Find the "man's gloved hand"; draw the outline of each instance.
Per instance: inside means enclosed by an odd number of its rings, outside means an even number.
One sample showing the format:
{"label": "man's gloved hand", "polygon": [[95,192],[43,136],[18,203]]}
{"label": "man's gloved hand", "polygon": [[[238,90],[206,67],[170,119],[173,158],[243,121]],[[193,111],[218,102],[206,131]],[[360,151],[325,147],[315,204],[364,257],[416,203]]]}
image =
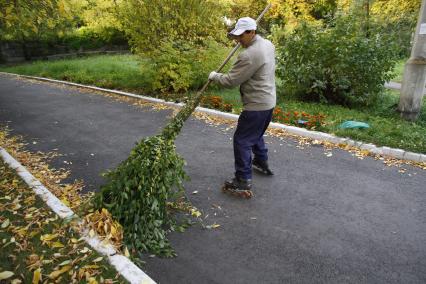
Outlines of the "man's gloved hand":
{"label": "man's gloved hand", "polygon": [[220,73],[218,73],[214,71],[212,71],[209,75],[208,79],[210,80],[214,80],[214,78]]}

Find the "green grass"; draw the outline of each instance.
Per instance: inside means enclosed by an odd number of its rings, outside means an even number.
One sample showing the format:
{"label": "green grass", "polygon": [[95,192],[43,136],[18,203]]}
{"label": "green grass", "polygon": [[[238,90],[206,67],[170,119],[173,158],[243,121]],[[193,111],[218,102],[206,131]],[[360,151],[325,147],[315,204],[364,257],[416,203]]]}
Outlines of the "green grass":
{"label": "green grass", "polygon": [[[339,106],[314,103],[301,102],[295,99],[283,97],[279,99],[279,104],[284,110],[303,111],[313,114],[322,113],[326,115],[326,125],[319,130],[340,136],[347,137],[382,146],[396,147],[415,152],[426,153],[426,109],[424,101],[421,116],[416,123],[407,122],[400,118],[395,110],[398,100],[399,93],[394,91],[386,91],[380,106],[358,109],[351,109]],[[137,93],[143,93],[144,84],[140,74],[144,72],[143,61],[134,55],[105,55],[83,58],[50,62],[38,62],[12,67],[6,67],[0,68],[2,71],[61,79],[104,87],[125,90]],[[225,103],[230,103],[234,105],[234,109],[238,112],[241,108],[240,96],[237,88],[228,90],[211,87],[205,95],[218,95],[222,97]],[[347,120],[355,120],[369,123],[371,128],[364,130],[343,130],[338,128],[339,124]],[[396,76],[394,81],[401,81],[403,69],[406,60],[400,60],[395,67]],[[170,95],[171,99],[180,95]]]}
{"label": "green grass", "polygon": [[395,66],[394,70],[395,76],[392,80],[392,81],[401,83],[403,78],[403,73],[405,64],[407,60],[408,59],[404,59],[399,61],[398,61]]}
{"label": "green grass", "polygon": [[36,76],[40,76],[45,77],[85,84],[95,85],[100,87],[132,91],[140,93],[143,92],[142,67],[142,61],[137,56],[131,55],[103,55],[99,56],[94,56],[72,59],[65,59],[54,61],[38,61],[28,64],[24,64],[11,67],[0,67],[0,71]]}
{"label": "green grass", "polygon": [[0,159],[0,262],[0,272],[9,271],[15,274],[7,280],[22,281],[18,283],[32,283],[36,269],[40,269],[43,283],[61,269],[67,270],[50,281],[57,283],[89,283],[85,273],[100,283],[127,283],[108,263],[104,257],[102,257],[80,238],[71,228],[69,224],[65,224],[57,215],[50,210],[40,198],[36,197],[34,192]]}

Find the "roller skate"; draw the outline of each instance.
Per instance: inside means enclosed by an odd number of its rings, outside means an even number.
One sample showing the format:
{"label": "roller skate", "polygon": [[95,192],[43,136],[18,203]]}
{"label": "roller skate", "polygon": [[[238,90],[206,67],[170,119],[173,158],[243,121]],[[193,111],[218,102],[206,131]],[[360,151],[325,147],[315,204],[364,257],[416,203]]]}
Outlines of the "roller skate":
{"label": "roller skate", "polygon": [[230,193],[231,194],[239,197],[250,198],[253,196],[251,189],[252,188],[251,179],[247,179],[247,180],[236,177],[231,180],[227,181],[226,181],[222,188],[222,191],[226,193]]}
{"label": "roller skate", "polygon": [[267,161],[257,160],[259,159],[254,158],[252,164],[253,169],[254,169],[262,173],[262,174],[270,176],[270,175],[274,175],[274,174],[270,169],[268,165]]}

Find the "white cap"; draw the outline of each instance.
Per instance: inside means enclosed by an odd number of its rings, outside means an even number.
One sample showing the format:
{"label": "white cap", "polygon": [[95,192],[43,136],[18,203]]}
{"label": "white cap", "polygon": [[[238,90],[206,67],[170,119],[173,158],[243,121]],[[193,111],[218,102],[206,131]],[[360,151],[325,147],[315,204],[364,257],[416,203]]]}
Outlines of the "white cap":
{"label": "white cap", "polygon": [[235,26],[235,27],[229,34],[236,36],[238,36],[248,30],[256,30],[257,26],[256,21],[253,19],[249,17],[243,17],[238,20]]}

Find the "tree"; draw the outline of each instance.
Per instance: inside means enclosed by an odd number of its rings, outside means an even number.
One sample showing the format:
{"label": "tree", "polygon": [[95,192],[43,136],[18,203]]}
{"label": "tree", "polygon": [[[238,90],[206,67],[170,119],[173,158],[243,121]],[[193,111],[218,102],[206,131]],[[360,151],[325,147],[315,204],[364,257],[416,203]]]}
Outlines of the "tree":
{"label": "tree", "polygon": [[84,24],[84,27],[96,33],[102,37],[108,39],[116,33],[122,30],[122,23],[120,19],[119,12],[121,6],[124,1],[118,0],[87,0],[83,7],[81,17]]}
{"label": "tree", "polygon": [[154,51],[166,43],[177,42],[183,41],[194,45],[202,45],[205,40],[211,38],[223,41],[223,25],[221,21],[223,14],[223,7],[220,2],[209,0],[177,0],[173,1],[153,0],[132,0],[121,3],[120,16],[124,31],[130,36],[132,45],[137,52],[146,54]]}
{"label": "tree", "polygon": [[410,53],[411,47],[411,43],[413,39],[413,34],[416,24],[418,12],[420,8],[421,0],[375,0],[372,5],[371,10],[371,17],[372,17],[381,23],[383,32],[393,35],[395,41],[400,47],[400,57],[406,58]]}
{"label": "tree", "polygon": [[77,7],[81,5],[81,1],[75,0],[42,0],[38,1],[22,0],[10,1],[4,0],[0,0],[0,40],[16,40],[25,41],[29,39],[39,39],[51,34],[61,32],[73,27],[78,13]]}

